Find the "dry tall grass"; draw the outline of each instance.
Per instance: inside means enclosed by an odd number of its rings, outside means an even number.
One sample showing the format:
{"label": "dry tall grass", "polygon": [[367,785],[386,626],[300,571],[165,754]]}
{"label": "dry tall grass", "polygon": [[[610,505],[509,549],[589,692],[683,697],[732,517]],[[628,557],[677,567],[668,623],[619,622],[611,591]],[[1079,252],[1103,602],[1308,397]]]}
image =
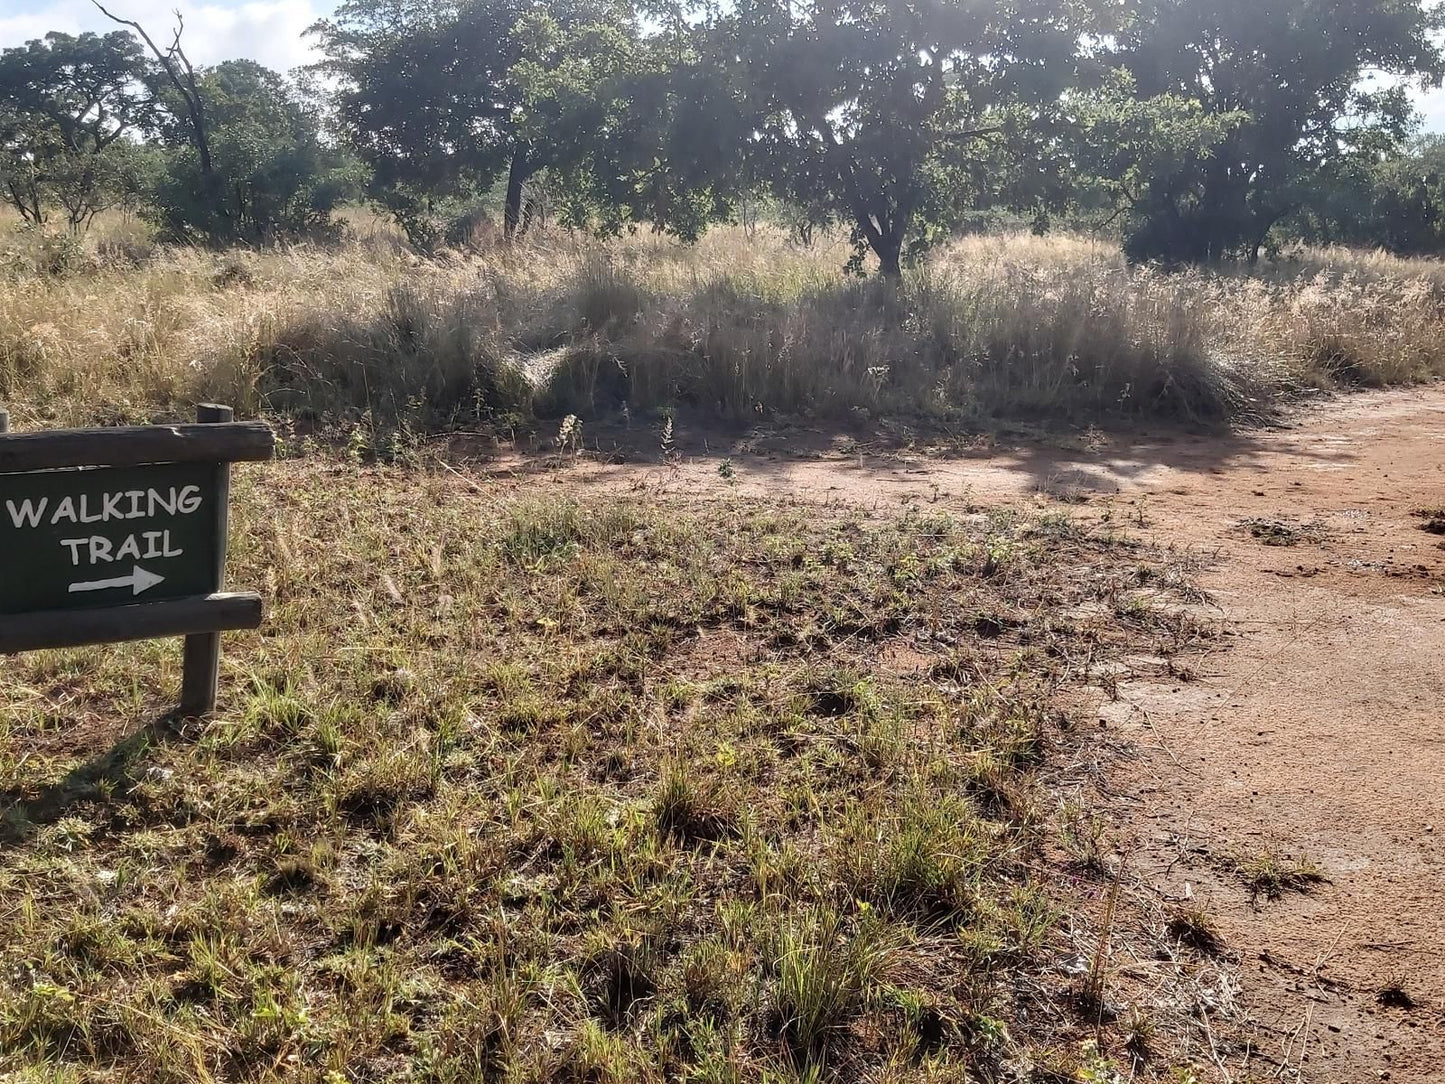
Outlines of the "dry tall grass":
{"label": "dry tall grass", "polygon": [[899,288],[840,275],[846,249],[833,242],[802,251],[769,231],[717,230],[694,248],[644,236],[603,244],[563,233],[424,262],[376,227],[340,248],[218,254],[157,248],[135,232],[112,227],[84,249],[14,232],[0,246],[0,388],[21,426],[150,419],[183,412],[198,398],[231,401],[242,410],[341,420],[363,417],[435,427],[487,416],[594,414],[674,405],[735,419],[773,413],[844,417],[861,413],[909,413],[963,421],[997,414],[1092,418],[1140,416],[1215,421],[1266,413],[1279,396],[1302,387],[1407,383],[1445,374],[1445,265],[1341,251],[1302,251],[1248,274],[1229,270],[1174,273],[1127,267],[1113,247],[1078,237],[993,236],[962,240],[940,251]]}

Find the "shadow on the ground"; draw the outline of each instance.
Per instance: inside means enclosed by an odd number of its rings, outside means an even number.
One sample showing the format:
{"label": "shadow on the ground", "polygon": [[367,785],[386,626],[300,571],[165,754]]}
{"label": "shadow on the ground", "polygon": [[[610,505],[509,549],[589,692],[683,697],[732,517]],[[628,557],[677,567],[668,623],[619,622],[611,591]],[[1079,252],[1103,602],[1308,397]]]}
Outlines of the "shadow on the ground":
{"label": "shadow on the ground", "polygon": [[109,750],[73,768],[64,778],[43,788],[31,797],[19,789],[0,790],[0,844],[18,843],[32,836],[39,827],[56,822],[77,807],[93,801],[105,801],[124,793],[139,780],[138,772],[148,750],[156,745],[185,738],[188,725],[196,721],[175,710],[152,719],[138,730],[115,742]]}
{"label": "shadow on the ground", "polygon": [[[1284,450],[1297,459],[1342,467],[1356,458],[1350,449],[1291,439],[1290,426],[1205,430],[1184,427],[1110,430],[1005,426],[972,434],[914,433],[905,427],[884,425],[868,430],[824,427],[810,423],[737,429],[677,427],[666,442],[657,427],[587,431],[582,451],[560,450],[541,441],[495,441],[456,439],[448,443],[444,457],[487,476],[523,479],[555,473],[585,484],[638,484],[654,473],[660,485],[672,480],[691,490],[723,474],[766,485],[798,480],[799,472],[815,465],[854,483],[897,481],[897,475],[965,476],[985,471],[1013,490],[1041,492],[1064,498],[1115,493],[1147,482],[1159,469],[1199,475],[1241,471],[1268,472],[1265,459]],[[906,484],[919,489],[916,477]]]}

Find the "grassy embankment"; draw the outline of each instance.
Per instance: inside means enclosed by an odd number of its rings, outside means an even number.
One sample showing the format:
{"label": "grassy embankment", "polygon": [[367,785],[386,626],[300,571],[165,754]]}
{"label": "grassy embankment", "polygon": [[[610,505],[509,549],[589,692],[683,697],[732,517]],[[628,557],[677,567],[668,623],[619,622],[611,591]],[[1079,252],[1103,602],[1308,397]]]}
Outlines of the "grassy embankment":
{"label": "grassy embankment", "polygon": [[221,254],[158,249],[134,235],[112,237],[81,252],[19,236],[11,240],[0,280],[0,392],[30,425],[165,416],[201,398],[230,402],[242,410],[423,430],[501,417],[508,422],[646,412],[661,407],[736,420],[809,414],[841,421],[883,413],[964,425],[999,415],[1087,420],[1134,417],[1217,422],[1263,414],[1280,398],[1303,387],[1407,383],[1445,373],[1445,272],[1440,265],[1343,252],[1305,252],[1247,275],[1243,271],[1167,273],[1126,267],[1112,248],[1075,237],[983,237],[948,245],[908,278],[901,291],[840,276],[845,250],[835,242],[800,251],[769,232],[715,231],[694,249],[647,237],[600,245],[557,233],[507,251],[493,248],[427,263],[408,254],[383,230],[336,249]]}

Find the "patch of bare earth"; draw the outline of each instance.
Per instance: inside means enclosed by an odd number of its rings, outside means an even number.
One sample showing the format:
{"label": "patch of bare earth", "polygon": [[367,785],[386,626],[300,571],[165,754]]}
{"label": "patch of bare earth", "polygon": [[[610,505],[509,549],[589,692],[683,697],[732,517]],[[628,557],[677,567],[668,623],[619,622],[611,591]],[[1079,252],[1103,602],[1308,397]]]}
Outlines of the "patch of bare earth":
{"label": "patch of bare earth", "polygon": [[[1220,939],[1218,980],[1190,1007],[1196,1043],[1220,1079],[1445,1081],[1445,647],[1445,552],[1426,512],[1445,506],[1445,389],[1360,394],[1312,409],[1281,428],[1227,436],[1085,437],[1073,447],[1002,440],[961,450],[885,454],[859,444],[806,456],[749,452],[766,442],[739,445],[721,474],[719,448],[667,465],[579,463],[565,476],[597,487],[697,492],[717,487],[752,496],[792,493],[892,508],[911,500],[939,502],[954,512],[974,502],[1063,501],[1199,563],[1211,611],[1225,624],[1229,648],[1207,656],[1196,673],[1171,673],[1142,658],[1118,677],[1117,699],[1096,706],[1105,771],[1079,775],[1112,815],[1116,856],[1125,853],[1136,927],[1157,922],[1188,940],[1188,929],[1168,927],[1179,914],[1206,914]],[[1116,982],[1150,982],[1171,967],[1169,959],[1130,959],[1127,944],[1113,950]]]}

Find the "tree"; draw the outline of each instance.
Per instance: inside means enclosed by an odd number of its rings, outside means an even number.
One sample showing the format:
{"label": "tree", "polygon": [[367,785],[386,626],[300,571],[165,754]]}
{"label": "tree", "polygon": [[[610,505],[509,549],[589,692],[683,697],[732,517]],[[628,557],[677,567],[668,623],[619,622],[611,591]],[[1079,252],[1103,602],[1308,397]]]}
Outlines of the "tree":
{"label": "tree", "polygon": [[741,0],[721,20],[739,70],[738,94],[750,102],[756,135],[748,146],[753,171],[784,200],[829,210],[851,224],[858,253],[872,251],[884,276],[899,277],[905,251],[945,218],[977,181],[979,158],[995,158],[999,150],[1022,149],[1044,119],[1045,108],[1075,76],[1079,40],[1092,19],[1088,7],[1065,0]]}
{"label": "tree", "polygon": [[53,33],[0,53],[0,196],[32,224],[43,225],[50,207],[61,205],[72,230],[84,229],[96,214],[121,198],[126,172],[135,155],[131,135],[148,124],[151,117],[150,97],[143,82],[148,71],[140,47],[128,33],[119,31],[104,35]]}
{"label": "tree", "polygon": [[1434,135],[1419,138],[1402,151],[1397,148],[1360,155],[1339,171],[1329,187],[1315,195],[1297,225],[1297,237],[1313,244],[1342,244],[1383,249],[1399,255],[1445,255],[1445,136]]}
{"label": "tree", "polygon": [[1136,20],[1117,37],[1110,56],[1134,77],[1139,99],[1166,98],[1195,104],[1204,117],[1231,120],[1218,137],[1188,154],[1127,163],[1148,191],[1125,242],[1132,257],[1200,261],[1241,255],[1254,262],[1275,224],[1306,206],[1312,195],[1328,187],[1363,144],[1400,141],[1408,134],[1412,115],[1404,85],[1378,89],[1367,80],[1374,74],[1439,81],[1442,55],[1431,37],[1442,25],[1438,9],[1409,0],[1145,0]]}
{"label": "tree", "polygon": [[628,40],[628,48],[602,79],[590,76],[575,81],[586,93],[570,93],[563,87],[548,88],[547,97],[560,102],[588,101],[588,106],[555,130],[568,150],[561,169],[574,225],[593,224],[605,235],[643,223],[694,242],[711,223],[731,217],[747,184],[742,153],[754,129],[744,104],[731,92],[728,55],[719,50],[715,28],[704,22],[689,22],[684,5],[658,4],[648,15],[654,32]]}
{"label": "tree", "polygon": [[628,63],[638,32],[633,8],[619,0],[458,0],[421,4],[410,0],[346,0],[333,18],[313,26],[326,57],[320,69],[338,81],[337,116],[346,138],[374,173],[373,195],[392,210],[417,241],[440,200],[478,196],[505,173],[503,224],[508,237],[520,227],[525,183],[544,169],[576,172],[599,123],[597,90]]}
{"label": "tree", "polygon": [[339,6],[334,17],[317,23],[310,32],[319,37],[326,60],[318,67],[337,82],[336,115],[339,129],[371,171],[371,195],[394,213],[414,243],[429,248],[430,217],[439,200],[473,194],[490,181],[501,163],[498,96],[501,92],[499,77],[513,63],[507,47],[518,12],[514,7],[472,10],[463,34],[461,6],[457,2],[417,3],[410,0],[348,0]]}
{"label": "tree", "polygon": [[97,0],[92,0],[97,10],[113,22],[129,28],[149,49],[160,71],[150,83],[154,97],[164,96],[169,87],[172,104],[179,103],[183,108],[174,115],[184,116],[184,130],[189,143],[196,153],[199,176],[197,191],[201,200],[209,209],[210,216],[224,219],[227,213],[223,184],[214,167],[204,101],[197,80],[197,73],[182,45],[185,19],[178,8],[175,13],[176,23],[170,45],[163,51],[139,22],[114,15]]}
{"label": "tree", "polygon": [[193,89],[205,108],[210,181],[193,133],[189,104],[177,94],[162,94],[158,129],[164,142],[172,149],[166,172],[156,190],[154,212],[163,231],[175,240],[216,244],[269,242],[327,231],[333,209],[355,192],[360,178],[341,153],[323,142],[319,119],[285,78],[250,60],[233,60],[199,72]]}
{"label": "tree", "polygon": [[1167,93],[1140,100],[1132,75],[1115,70],[1097,87],[1067,95],[1068,153],[1074,175],[1070,178],[1076,211],[1091,206],[1109,214],[1104,226],[1123,218],[1127,249],[1137,256],[1141,250],[1174,252],[1186,246],[1196,227],[1191,217],[1198,195],[1179,183],[1179,178],[1209,161],[1247,116],[1241,112],[1208,113],[1198,101]]}

